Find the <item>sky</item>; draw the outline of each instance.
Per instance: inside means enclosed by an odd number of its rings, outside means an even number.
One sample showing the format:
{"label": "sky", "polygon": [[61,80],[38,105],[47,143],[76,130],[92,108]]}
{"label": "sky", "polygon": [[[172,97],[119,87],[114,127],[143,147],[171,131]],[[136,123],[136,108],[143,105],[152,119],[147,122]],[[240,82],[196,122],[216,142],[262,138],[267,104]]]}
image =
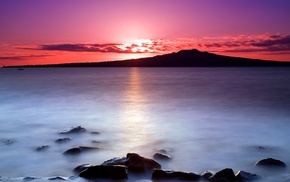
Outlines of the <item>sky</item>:
{"label": "sky", "polygon": [[51,64],[77,62],[91,62],[119,60],[160,55],[187,49],[197,49],[223,55],[283,61],[290,61],[290,0],[0,0],[0,66],[19,65]]}

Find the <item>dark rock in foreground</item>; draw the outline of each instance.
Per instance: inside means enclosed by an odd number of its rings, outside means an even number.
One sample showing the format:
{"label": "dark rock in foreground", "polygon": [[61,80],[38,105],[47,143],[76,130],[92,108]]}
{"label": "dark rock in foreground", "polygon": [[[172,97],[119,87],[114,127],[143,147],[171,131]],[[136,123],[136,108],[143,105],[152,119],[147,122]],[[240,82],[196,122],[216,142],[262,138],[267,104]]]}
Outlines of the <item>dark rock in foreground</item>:
{"label": "dark rock in foreground", "polygon": [[143,157],[138,154],[134,153],[128,153],[126,157],[118,158],[114,158],[104,162],[102,165],[123,165],[129,168],[127,169],[132,172],[143,172],[152,171],[155,169],[160,169],[161,167],[161,165],[159,163],[152,159]]}
{"label": "dark rock in foreground", "polygon": [[182,172],[180,171],[162,170],[160,169],[156,169],[153,171],[152,178],[152,179],[161,180],[199,180],[201,176],[197,174],[193,173]]}
{"label": "dark rock in foreground", "polygon": [[283,162],[279,160],[271,158],[266,158],[268,159],[263,159],[257,162],[256,162],[255,166],[260,167],[271,167],[282,168],[286,168],[286,164]]}
{"label": "dark rock in foreground", "polygon": [[235,175],[232,169],[228,168],[226,168],[224,169],[220,171],[219,171],[210,177],[210,181],[213,182],[233,182],[237,179],[235,179]]}
{"label": "dark rock in foreground", "polygon": [[155,169],[160,169],[161,167],[161,165],[157,162],[155,160],[143,157],[138,154],[134,153],[128,153],[126,157],[127,159],[127,166],[129,171],[141,172],[152,171]]}
{"label": "dark rock in foreground", "polygon": [[94,150],[100,149],[96,147],[89,147],[79,146],[81,147],[77,147],[71,148],[63,152],[63,154],[68,155],[73,155],[80,154],[82,152]]}
{"label": "dark rock in foreground", "polygon": [[236,181],[239,182],[247,182],[256,181],[262,179],[259,175],[254,174],[243,171],[239,171],[236,175]]}
{"label": "dark rock in foreground", "polygon": [[93,166],[89,167],[85,170],[81,172],[79,176],[82,177],[90,179],[95,178],[102,178],[118,180],[127,179],[128,177],[126,166],[116,165],[111,166],[101,165],[96,165],[98,166]]}
{"label": "dark rock in foreground", "polygon": [[69,129],[64,130],[58,133],[61,134],[68,134],[79,133],[86,132],[86,129],[81,126],[76,126],[78,127],[73,127]]}
{"label": "dark rock in foreground", "polygon": [[161,153],[155,153],[153,156],[154,159],[159,160],[170,160],[171,158],[169,155]]}
{"label": "dark rock in foreground", "polygon": [[118,158],[113,158],[102,163],[101,165],[122,165],[127,166],[128,159],[125,157],[120,158],[122,157],[116,157]]}

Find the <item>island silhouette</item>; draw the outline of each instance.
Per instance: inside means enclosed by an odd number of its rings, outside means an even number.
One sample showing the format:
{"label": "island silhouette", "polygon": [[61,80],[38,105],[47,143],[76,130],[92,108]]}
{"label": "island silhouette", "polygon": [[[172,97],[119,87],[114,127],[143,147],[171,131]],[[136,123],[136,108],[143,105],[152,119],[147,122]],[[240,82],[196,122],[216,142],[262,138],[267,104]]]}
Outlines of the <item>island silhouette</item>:
{"label": "island silhouette", "polygon": [[269,60],[252,59],[248,58],[237,57],[225,56],[211,53],[207,52],[203,52],[196,49],[190,50],[182,50],[178,52],[174,52],[169,54],[160,55],[152,57],[133,59],[114,61],[95,62],[75,63],[52,64],[38,65],[9,66],[7,67],[261,67],[284,66],[290,66],[290,62],[285,62]]}

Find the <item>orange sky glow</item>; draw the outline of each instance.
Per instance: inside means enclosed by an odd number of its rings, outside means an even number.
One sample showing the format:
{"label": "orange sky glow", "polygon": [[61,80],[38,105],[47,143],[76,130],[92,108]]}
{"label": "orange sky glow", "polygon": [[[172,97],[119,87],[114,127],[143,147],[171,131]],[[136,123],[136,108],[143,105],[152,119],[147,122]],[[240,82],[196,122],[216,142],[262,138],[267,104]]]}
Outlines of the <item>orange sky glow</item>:
{"label": "orange sky glow", "polygon": [[197,49],[223,55],[283,61],[290,61],[290,25],[288,21],[290,4],[288,0],[277,1],[273,0],[266,0],[262,2],[246,0],[241,2],[226,0],[219,1],[209,0],[198,1],[184,0],[136,1],[130,0],[116,1],[110,0],[86,1],[76,0],[70,1],[66,0],[58,1],[54,0],[46,1],[29,0],[25,1],[15,0],[16,1],[2,0],[0,4],[0,22],[2,26],[0,32],[0,66],[67,63],[76,62],[91,62],[120,60],[160,55],[187,49]]}

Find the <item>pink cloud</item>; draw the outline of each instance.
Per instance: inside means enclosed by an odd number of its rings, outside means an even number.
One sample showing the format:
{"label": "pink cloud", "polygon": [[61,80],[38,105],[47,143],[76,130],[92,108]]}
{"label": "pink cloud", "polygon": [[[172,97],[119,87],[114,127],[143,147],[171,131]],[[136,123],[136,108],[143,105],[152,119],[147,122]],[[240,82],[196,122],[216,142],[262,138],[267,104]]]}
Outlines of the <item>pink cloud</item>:
{"label": "pink cloud", "polygon": [[146,39],[137,40],[129,43],[125,43],[85,44],[81,43],[77,44],[65,43],[67,44],[46,44],[29,47],[30,46],[18,47],[20,49],[32,50],[51,51],[87,52],[112,53],[138,54],[151,53],[155,54],[159,54],[179,51],[180,50],[191,49],[195,48],[203,51],[214,52],[263,52],[267,53],[276,52],[290,52],[290,34],[277,34],[273,35],[269,34],[263,34],[259,35],[238,35],[234,36],[214,37],[192,38],[166,39],[158,39],[154,40]]}

